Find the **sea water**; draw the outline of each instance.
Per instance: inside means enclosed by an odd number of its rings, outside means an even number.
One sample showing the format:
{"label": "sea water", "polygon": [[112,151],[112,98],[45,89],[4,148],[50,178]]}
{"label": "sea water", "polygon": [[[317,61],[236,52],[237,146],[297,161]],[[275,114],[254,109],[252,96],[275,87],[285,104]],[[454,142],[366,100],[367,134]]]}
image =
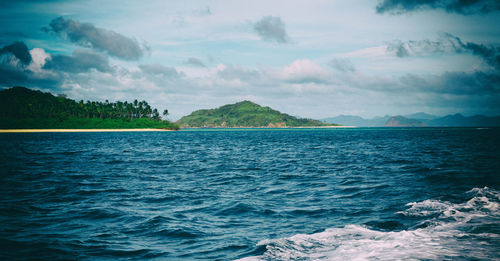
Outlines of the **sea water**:
{"label": "sea water", "polygon": [[377,260],[441,260],[500,259],[500,129],[452,128],[356,128],[352,129],[204,130],[169,132],[75,133],[48,133],[0,134],[0,260],[29,260],[33,259],[124,260],[150,259],[165,260]]}

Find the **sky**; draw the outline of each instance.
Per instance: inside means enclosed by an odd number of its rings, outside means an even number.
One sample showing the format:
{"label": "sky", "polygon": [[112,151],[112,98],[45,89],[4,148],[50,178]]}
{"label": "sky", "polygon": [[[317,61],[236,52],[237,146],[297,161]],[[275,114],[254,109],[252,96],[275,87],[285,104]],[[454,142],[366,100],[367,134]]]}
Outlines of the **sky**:
{"label": "sky", "polygon": [[175,120],[196,110],[219,107],[226,104],[247,100],[296,116],[319,119],[345,114],[366,117],[408,114],[422,112],[438,115],[461,113],[465,115],[500,115],[500,0],[378,0],[241,1],[217,0],[186,1],[64,0],[43,1],[27,0],[0,1],[0,88],[19,86],[65,95],[74,100],[123,101],[144,100],[161,111],[169,109],[169,120]]}

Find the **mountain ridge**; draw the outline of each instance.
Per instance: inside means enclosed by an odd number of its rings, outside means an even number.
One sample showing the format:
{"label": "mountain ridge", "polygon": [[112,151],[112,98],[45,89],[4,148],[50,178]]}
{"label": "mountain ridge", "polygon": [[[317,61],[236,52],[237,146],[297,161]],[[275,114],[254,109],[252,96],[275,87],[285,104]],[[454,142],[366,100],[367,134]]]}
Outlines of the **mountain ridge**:
{"label": "mountain ridge", "polygon": [[[388,123],[392,118],[400,116],[412,121],[416,124],[419,122],[428,127],[500,127],[500,116],[486,116],[482,115],[464,116],[459,113],[446,115],[441,117],[421,112],[407,115],[386,116],[370,118],[368,119],[353,115],[341,115],[334,117],[325,118],[320,120],[327,123],[332,122],[343,125],[363,127],[382,127],[388,125],[393,126],[408,127],[408,124],[403,124],[397,125],[395,121]],[[409,126],[413,128],[418,126]]]}

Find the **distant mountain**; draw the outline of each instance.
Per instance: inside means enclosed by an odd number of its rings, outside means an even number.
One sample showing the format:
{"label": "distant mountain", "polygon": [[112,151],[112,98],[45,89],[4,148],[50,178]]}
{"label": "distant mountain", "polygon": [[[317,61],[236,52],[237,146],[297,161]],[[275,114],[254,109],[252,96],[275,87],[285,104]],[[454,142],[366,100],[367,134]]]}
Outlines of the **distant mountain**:
{"label": "distant mountain", "polygon": [[196,111],[187,116],[182,117],[177,123],[182,127],[296,127],[325,126],[329,125],[316,120],[297,118],[281,112],[272,109],[268,107],[264,107],[249,101],[243,101],[233,104],[225,105],[215,109],[208,109]]}
{"label": "distant mountain", "polygon": [[387,127],[425,127],[426,125],[422,122],[418,120],[414,119],[407,118],[402,116],[396,116],[392,117],[386,122],[384,126]]}
{"label": "distant mountain", "polygon": [[365,119],[359,116],[345,115],[340,115],[336,117],[326,118],[321,120],[326,123],[334,123],[339,124],[345,126],[350,126],[369,127],[384,126],[384,125],[390,117],[390,116],[377,117],[370,119]]}
{"label": "distant mountain", "polygon": [[347,126],[370,127],[395,126],[417,126],[440,127],[500,127],[500,116],[492,117],[478,115],[467,117],[460,114],[448,115],[440,117],[425,113],[420,112],[403,116],[390,116],[376,117],[369,119],[365,119],[359,116],[341,115],[340,116],[323,119],[322,121],[328,123],[334,122],[338,124]]}
{"label": "distant mountain", "polygon": [[431,120],[425,121],[428,126],[432,126],[455,127],[491,127],[500,126],[500,116],[493,117],[489,117],[481,115],[477,115],[468,117],[466,117],[461,114],[455,114],[453,115],[449,115]]}
{"label": "distant mountain", "polygon": [[412,119],[423,120],[432,120],[438,118],[438,116],[433,115],[422,112],[417,112],[419,113],[408,114],[410,115],[404,115],[404,117]]}
{"label": "distant mountain", "polygon": [[359,126],[363,125],[366,120],[359,116],[343,115],[339,115],[339,116],[327,118],[320,120],[326,123],[342,122],[344,123],[343,125]]}

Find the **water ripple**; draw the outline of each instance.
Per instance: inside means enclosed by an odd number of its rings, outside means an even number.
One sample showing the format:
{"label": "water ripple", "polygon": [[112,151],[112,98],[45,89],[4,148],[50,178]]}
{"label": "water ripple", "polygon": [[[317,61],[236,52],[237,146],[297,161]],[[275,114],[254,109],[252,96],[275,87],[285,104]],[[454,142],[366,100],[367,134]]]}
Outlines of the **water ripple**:
{"label": "water ripple", "polygon": [[[205,131],[110,133],[58,133],[0,134],[0,260],[29,260],[35,257],[47,260],[70,259],[89,259],[130,260],[145,259],[228,260],[240,258],[263,260],[316,259],[337,257],[349,260],[358,258],[469,259],[500,258],[496,252],[499,244],[498,213],[500,182],[500,129],[416,129],[380,129]],[[392,252],[385,246],[397,246],[407,252]],[[460,250],[455,244],[478,248]]]}

